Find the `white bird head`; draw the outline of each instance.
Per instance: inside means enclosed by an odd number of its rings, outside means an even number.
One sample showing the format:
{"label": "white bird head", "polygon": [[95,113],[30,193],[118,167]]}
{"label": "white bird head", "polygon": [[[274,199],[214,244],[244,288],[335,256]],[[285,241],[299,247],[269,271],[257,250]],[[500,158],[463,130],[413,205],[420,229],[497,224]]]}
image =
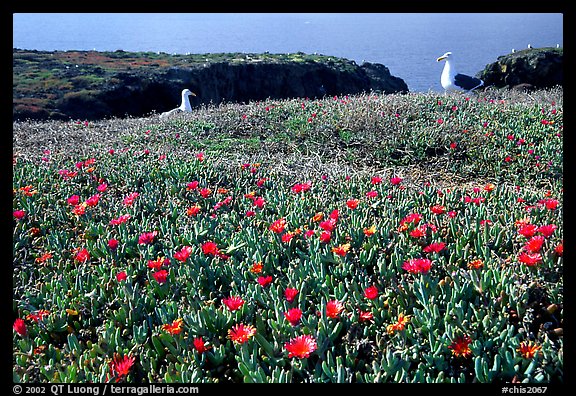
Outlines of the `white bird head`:
{"label": "white bird head", "polygon": [[188,89],[184,89],[182,92],[182,96],[187,95],[196,96],[196,94]]}
{"label": "white bird head", "polygon": [[438,59],[437,57],[437,62],[439,62],[447,59],[451,57],[452,55],[452,53],[451,52],[447,52],[441,56]]}

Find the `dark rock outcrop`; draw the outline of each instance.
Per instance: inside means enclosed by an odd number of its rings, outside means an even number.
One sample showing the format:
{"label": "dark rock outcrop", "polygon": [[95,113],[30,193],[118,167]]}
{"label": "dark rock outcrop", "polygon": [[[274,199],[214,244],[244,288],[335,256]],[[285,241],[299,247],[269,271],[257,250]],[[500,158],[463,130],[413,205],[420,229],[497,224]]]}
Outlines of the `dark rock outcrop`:
{"label": "dark rock outcrop", "polygon": [[[408,91],[408,87],[402,79],[392,76],[386,66],[378,64],[365,64],[358,66],[355,62],[340,58],[302,54],[218,54],[178,56],[120,52],[106,53],[77,51],[60,53],[14,50],[15,56],[13,114],[15,120],[28,118],[45,119],[96,119],[109,117],[144,116],[154,112],[162,112],[179,106],[181,89],[188,88],[198,95],[190,99],[193,107],[203,104],[229,102],[246,102],[269,99],[309,98],[377,91],[387,94]],[[39,73],[48,76],[50,83],[31,85]]]}
{"label": "dark rock outcrop", "polygon": [[478,77],[484,80],[486,86],[494,86],[500,88],[516,88],[518,89],[528,87],[532,89],[549,88],[563,84],[563,49],[551,48],[536,48],[519,51],[498,57],[497,61],[486,66],[485,69],[477,74]]}

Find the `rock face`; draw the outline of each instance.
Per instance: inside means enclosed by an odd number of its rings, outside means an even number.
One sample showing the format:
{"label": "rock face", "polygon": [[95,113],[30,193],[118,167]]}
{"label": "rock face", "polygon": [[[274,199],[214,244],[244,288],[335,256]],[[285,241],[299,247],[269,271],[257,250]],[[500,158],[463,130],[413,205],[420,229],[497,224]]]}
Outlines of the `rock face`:
{"label": "rock face", "polygon": [[[365,64],[358,66],[355,62],[340,58],[307,55],[302,53],[273,55],[267,54],[210,54],[187,56],[173,56],[166,54],[162,57],[146,53],[116,53],[80,52],[50,53],[35,51],[14,50],[14,82],[13,119],[96,119],[109,117],[146,116],[153,112],[159,113],[179,106],[181,89],[188,88],[198,96],[190,98],[193,107],[203,104],[229,102],[245,102],[269,99],[280,99],[301,97],[316,98],[324,96],[355,94],[372,91],[379,91],[386,94],[409,91],[403,79],[393,76],[383,64]],[[32,85],[38,75],[46,75],[50,83]]]}
{"label": "rock face", "polygon": [[527,49],[498,57],[497,61],[486,66],[484,70],[477,74],[478,77],[484,80],[486,86],[494,86],[500,88],[506,87],[509,88],[521,87],[540,88],[550,88],[554,86],[563,84],[563,49],[551,48],[540,48],[538,49]]}

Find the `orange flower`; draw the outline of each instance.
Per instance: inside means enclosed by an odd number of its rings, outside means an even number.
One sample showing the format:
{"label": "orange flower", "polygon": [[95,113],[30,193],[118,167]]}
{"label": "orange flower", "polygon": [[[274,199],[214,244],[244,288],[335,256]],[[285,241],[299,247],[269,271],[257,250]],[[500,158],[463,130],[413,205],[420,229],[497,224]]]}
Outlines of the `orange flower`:
{"label": "orange flower", "polygon": [[172,335],[176,335],[181,333],[183,324],[183,320],[182,318],[178,318],[170,324],[163,324],[161,327],[162,329]]}
{"label": "orange flower", "polygon": [[263,265],[262,262],[258,262],[253,264],[252,265],[250,268],[250,272],[257,274],[257,273],[261,273],[263,269]]}
{"label": "orange flower", "polygon": [[409,321],[409,316],[405,316],[404,314],[400,313],[398,317],[397,322],[393,324],[387,326],[387,330],[388,334],[392,334],[396,331],[400,331],[404,329],[406,325]]}
{"label": "orange flower", "polygon": [[241,323],[234,326],[228,330],[228,338],[234,342],[240,344],[242,344],[246,342],[256,333],[256,329],[251,325],[246,325]]}
{"label": "orange flower", "polygon": [[346,255],[350,248],[350,243],[346,244],[335,247],[332,248],[332,252],[337,254],[338,255],[343,257],[346,256]]}
{"label": "orange flower", "polygon": [[318,212],[312,217],[312,221],[314,222],[318,222],[323,220],[324,216],[323,212]]}
{"label": "orange flower", "polygon": [[372,236],[376,231],[376,227],[377,226],[373,225],[369,228],[365,228],[363,229],[363,233],[368,237]]}
{"label": "orange flower", "polygon": [[469,269],[478,269],[482,268],[484,264],[482,260],[478,259],[476,260],[474,260],[468,263],[467,265]]}
{"label": "orange flower", "polygon": [[269,229],[275,233],[279,234],[283,232],[286,225],[286,220],[282,218],[280,218],[272,223],[269,227]]}
{"label": "orange flower", "polygon": [[191,217],[196,215],[200,212],[201,208],[198,204],[195,204],[187,209],[186,214]]}
{"label": "orange flower", "polygon": [[45,253],[42,256],[35,259],[35,262],[40,263],[42,263],[53,257],[53,255],[49,252]]}
{"label": "orange flower", "polygon": [[229,190],[225,188],[220,187],[220,188],[217,189],[217,193],[222,194],[227,194]]}
{"label": "orange flower", "polygon": [[493,191],[496,187],[493,183],[489,183],[485,185],[484,188],[485,191]]}
{"label": "orange flower", "polygon": [[535,356],[537,351],[541,349],[541,346],[534,344],[530,341],[526,342],[527,341],[522,341],[524,342],[521,342],[518,349],[517,350],[522,356],[523,357],[527,359],[531,359]]}

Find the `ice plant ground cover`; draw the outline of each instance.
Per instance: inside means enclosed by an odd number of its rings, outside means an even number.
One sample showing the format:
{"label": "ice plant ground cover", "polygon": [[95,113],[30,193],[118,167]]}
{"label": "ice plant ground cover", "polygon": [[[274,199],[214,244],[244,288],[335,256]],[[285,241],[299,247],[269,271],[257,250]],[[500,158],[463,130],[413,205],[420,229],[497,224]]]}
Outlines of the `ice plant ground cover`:
{"label": "ice plant ground cover", "polygon": [[489,91],[470,97],[427,94],[381,96],[377,94],[211,106],[164,122],[155,117],[82,122],[14,123],[13,200],[13,381],[35,382],[563,382],[563,109],[561,89],[529,94]]}

